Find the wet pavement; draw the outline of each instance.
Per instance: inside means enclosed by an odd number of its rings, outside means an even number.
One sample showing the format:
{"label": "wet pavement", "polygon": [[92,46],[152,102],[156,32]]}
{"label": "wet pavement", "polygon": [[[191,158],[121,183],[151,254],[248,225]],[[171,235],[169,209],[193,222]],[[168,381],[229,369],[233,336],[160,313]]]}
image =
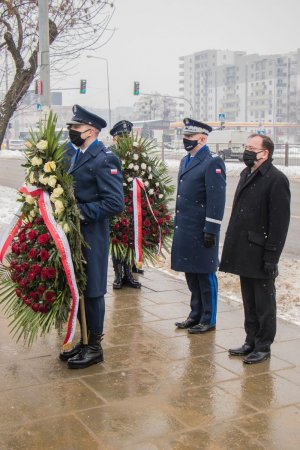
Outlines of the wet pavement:
{"label": "wet pavement", "polygon": [[14,342],[8,331],[8,320],[0,313],[0,391],[0,450],[7,450],[159,450],[276,449],[284,450],[300,448],[300,327],[279,320],[276,341],[272,347],[272,356],[270,360],[254,366],[243,365],[241,357],[228,357],[227,348],[242,345],[244,338],[242,305],[228,300],[224,295],[219,297],[217,330],[201,335],[189,335],[186,330],[175,330],[174,321],[186,318],[189,311],[189,294],[185,283],[155,269],[147,268],[140,280],[143,285],[141,290],[124,288],[120,291],[112,291],[112,271],[109,275],[109,292],[106,298],[105,338],[103,342],[105,362],[83,370],[70,370],[58,358],[62,338],[54,331],[40,340],[30,349]]}

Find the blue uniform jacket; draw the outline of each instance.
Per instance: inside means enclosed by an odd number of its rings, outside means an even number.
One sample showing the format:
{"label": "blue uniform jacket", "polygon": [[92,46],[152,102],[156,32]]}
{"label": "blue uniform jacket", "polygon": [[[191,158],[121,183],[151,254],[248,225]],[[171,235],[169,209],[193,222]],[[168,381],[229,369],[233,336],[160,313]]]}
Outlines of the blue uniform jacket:
{"label": "blue uniform jacket", "polygon": [[66,170],[68,170],[70,166],[72,159],[76,153],[77,152],[77,148],[69,141],[68,141],[65,146],[64,149],[64,158],[65,166]]}
{"label": "blue uniform jacket", "polygon": [[[171,266],[173,270],[192,273],[208,273],[215,272],[218,267],[218,251],[220,227],[224,212],[226,191],[226,181],[225,164],[219,156],[213,156],[208,147],[204,146],[192,159],[190,163],[186,166],[188,155],[181,160],[178,177],[177,197],[175,210],[174,233],[171,255]],[[209,248],[204,248],[203,236],[204,232],[216,234],[216,246]]]}
{"label": "blue uniform jacket", "polygon": [[88,244],[89,248],[83,247],[83,253],[87,263],[86,274],[87,272],[87,286],[85,294],[86,297],[98,297],[106,294],[107,282],[107,275],[109,244],[109,218],[122,212],[124,207],[123,181],[119,159],[99,141],[94,141],[77,163],[76,160],[76,152],[72,159],[69,173],[73,176],[75,183],[75,196],[82,216],[81,227],[81,231],[85,240]]}

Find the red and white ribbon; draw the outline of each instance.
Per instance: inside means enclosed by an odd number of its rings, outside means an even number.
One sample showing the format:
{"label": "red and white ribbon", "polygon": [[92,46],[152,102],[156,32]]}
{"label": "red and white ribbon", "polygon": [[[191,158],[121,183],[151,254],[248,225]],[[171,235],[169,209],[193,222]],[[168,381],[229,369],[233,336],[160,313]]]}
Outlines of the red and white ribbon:
{"label": "red and white ribbon", "polygon": [[133,178],[133,204],[134,226],[134,236],[135,254],[136,262],[138,266],[142,264],[142,258],[143,254],[142,249],[142,236],[143,220],[141,202],[142,204],[142,189],[145,194],[148,207],[152,215],[158,226],[159,236],[158,250],[157,255],[160,255],[161,251],[162,244],[161,233],[161,229],[158,221],[154,213],[145,188],[144,184],[140,178]]}
{"label": "red and white ribbon", "polygon": [[[42,216],[47,228],[53,239],[58,250],[72,296],[72,303],[67,328],[66,336],[64,341],[64,345],[69,344],[72,340],[74,336],[76,325],[76,320],[79,303],[79,296],[71,254],[70,247],[66,236],[62,228],[56,221],[54,217],[49,194],[41,189],[31,186],[29,187],[23,185],[20,189],[21,193],[34,197],[38,197],[38,205]],[[0,237],[0,261],[2,261],[9,246],[13,238],[17,233],[22,224],[22,220],[20,217],[20,209],[6,228]]]}

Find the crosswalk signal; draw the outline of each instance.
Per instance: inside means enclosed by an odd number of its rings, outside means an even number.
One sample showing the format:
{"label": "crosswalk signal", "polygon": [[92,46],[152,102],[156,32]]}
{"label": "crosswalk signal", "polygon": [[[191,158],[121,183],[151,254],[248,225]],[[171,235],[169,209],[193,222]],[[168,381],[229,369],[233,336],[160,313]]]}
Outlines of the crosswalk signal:
{"label": "crosswalk signal", "polygon": [[135,80],[134,85],[133,94],[135,95],[139,95],[140,93],[140,83],[136,81]]}
{"label": "crosswalk signal", "polygon": [[80,94],[86,94],[86,88],[87,80],[85,79],[81,79],[80,82]]}

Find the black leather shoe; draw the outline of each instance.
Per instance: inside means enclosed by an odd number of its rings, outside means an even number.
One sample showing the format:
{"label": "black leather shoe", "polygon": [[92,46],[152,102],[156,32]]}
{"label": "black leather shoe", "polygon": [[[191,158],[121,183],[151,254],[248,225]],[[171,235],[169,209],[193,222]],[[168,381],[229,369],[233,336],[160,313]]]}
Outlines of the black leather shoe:
{"label": "black leather shoe", "polygon": [[183,329],[187,329],[192,327],[198,324],[198,322],[193,320],[189,318],[182,322],[176,322],[175,325],[178,328]]}
{"label": "black leather shoe", "polygon": [[235,356],[245,356],[249,354],[253,351],[253,346],[250,345],[246,343],[241,346],[241,347],[230,349],[228,351],[230,355]]}
{"label": "black leather shoe", "polygon": [[243,362],[246,364],[254,364],[259,363],[265,360],[269,359],[271,354],[270,351],[266,352],[258,351],[254,351],[251,353],[243,359]]}
{"label": "black leather shoe", "polygon": [[103,355],[103,350],[101,345],[101,341],[103,337],[103,334],[90,332],[88,345],[83,346],[78,354],[72,358],[68,359],[67,365],[69,369],[82,369],[101,362],[104,360]]}
{"label": "black leather shoe", "polygon": [[68,359],[73,357],[77,355],[81,350],[83,346],[82,339],[80,339],[80,341],[68,351],[64,351],[60,353],[59,358],[62,361],[67,361]]}
{"label": "black leather shoe", "polygon": [[215,330],[215,325],[205,324],[203,324],[199,323],[199,324],[194,326],[187,331],[192,334],[197,334],[204,333],[210,331]]}

